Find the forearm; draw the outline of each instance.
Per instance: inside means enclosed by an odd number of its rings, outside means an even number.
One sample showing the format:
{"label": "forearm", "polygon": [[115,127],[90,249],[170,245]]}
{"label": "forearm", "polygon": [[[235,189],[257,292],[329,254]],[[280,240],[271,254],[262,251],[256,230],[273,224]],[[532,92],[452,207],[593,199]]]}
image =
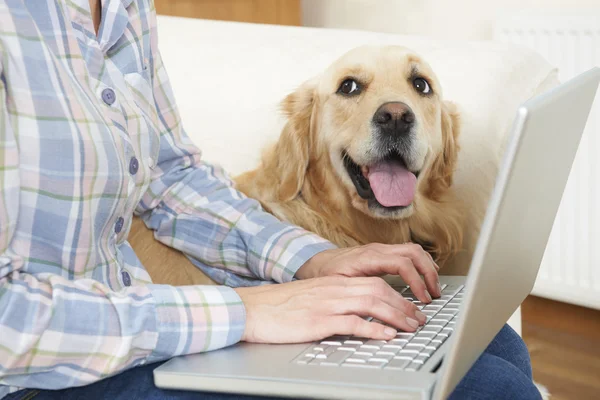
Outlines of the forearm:
{"label": "forearm", "polygon": [[245,196],[233,188],[231,182],[220,168],[194,160],[195,164],[170,169],[153,181],[137,210],[149,227],[155,231],[156,239],[187,254],[193,263],[218,282],[232,286],[246,286],[260,284],[264,281],[285,282],[292,280],[296,271],[309,259],[318,252],[335,247],[330,243],[302,229],[283,222],[263,210],[258,202]]}
{"label": "forearm", "polygon": [[195,353],[219,348],[233,344],[240,340],[245,322],[245,310],[238,295],[230,288],[193,286],[178,288],[157,285],[133,286],[121,292],[114,292],[95,280],[70,281],[58,276],[50,275],[38,280],[32,275],[14,273],[0,280],[0,385],[53,389],[87,384],[143,363],[164,360],[177,355]]}

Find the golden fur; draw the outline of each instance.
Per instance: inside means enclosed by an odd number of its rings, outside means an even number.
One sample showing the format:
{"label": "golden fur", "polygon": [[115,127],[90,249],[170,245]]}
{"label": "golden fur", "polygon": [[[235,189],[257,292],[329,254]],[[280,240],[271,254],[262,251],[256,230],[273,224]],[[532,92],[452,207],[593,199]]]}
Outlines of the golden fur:
{"label": "golden fur", "polygon": [[[458,111],[452,103],[443,100],[441,89],[433,72],[417,55],[402,47],[362,47],[352,51],[337,61],[320,76],[310,80],[284,99],[282,106],[287,121],[278,141],[264,153],[260,167],[235,178],[237,188],[249,196],[258,199],[266,210],[283,219],[312,231],[340,246],[350,246],[375,242],[394,244],[412,241],[422,244],[442,265],[462,249],[466,209],[459,206],[452,185],[453,173],[457,162],[460,121]],[[416,153],[422,165],[413,206],[400,212],[383,215],[373,212],[357,194],[339,158],[339,148],[346,148],[360,159],[368,147],[371,134],[370,125],[374,110],[381,104],[390,101],[401,101],[411,106],[418,121]],[[178,251],[158,243],[139,218],[134,218],[129,240],[155,283],[178,285],[212,283],[207,277]],[[359,101],[341,98],[335,95],[335,89],[346,76],[355,76],[368,85]],[[430,98],[419,97],[407,78],[414,67],[429,81],[434,93]],[[464,261],[458,269],[450,265],[444,270],[452,274],[465,274]]]}
{"label": "golden fur", "polygon": [[[348,53],[338,60],[321,76],[305,83],[283,101],[282,108],[288,120],[277,143],[265,152],[258,168],[238,176],[235,181],[239,190],[260,201],[264,208],[278,217],[314,232],[340,246],[350,246],[375,242],[395,244],[413,241],[421,244],[442,264],[458,252],[462,245],[462,219],[452,188],[452,179],[458,156],[459,115],[454,105],[442,99],[439,84],[430,67],[411,51],[400,47],[362,47]],[[409,105],[415,113],[419,127],[417,136],[423,160],[422,171],[417,182],[417,192],[412,206],[407,210],[383,215],[368,208],[367,201],[358,195],[346,172],[341,165],[340,149],[348,149],[359,157],[368,152],[372,134],[370,122],[375,111],[382,103],[398,100]],[[367,88],[358,100],[343,98],[334,91],[347,76],[358,77]],[[426,98],[415,91],[409,79],[415,69],[428,80],[434,94]]]}

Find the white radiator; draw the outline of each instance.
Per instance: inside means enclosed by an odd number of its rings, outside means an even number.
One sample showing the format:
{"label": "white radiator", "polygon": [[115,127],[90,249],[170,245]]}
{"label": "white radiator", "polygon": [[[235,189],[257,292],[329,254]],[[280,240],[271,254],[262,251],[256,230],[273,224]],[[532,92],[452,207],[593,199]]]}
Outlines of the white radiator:
{"label": "white radiator", "polygon": [[[544,257],[533,294],[552,299],[594,308],[600,310],[600,94],[596,99],[562,201]],[[525,45],[535,50],[559,69],[559,77],[562,82],[594,66],[600,66],[600,14],[593,16],[546,17],[522,16],[503,19],[496,26],[494,35],[496,40]]]}

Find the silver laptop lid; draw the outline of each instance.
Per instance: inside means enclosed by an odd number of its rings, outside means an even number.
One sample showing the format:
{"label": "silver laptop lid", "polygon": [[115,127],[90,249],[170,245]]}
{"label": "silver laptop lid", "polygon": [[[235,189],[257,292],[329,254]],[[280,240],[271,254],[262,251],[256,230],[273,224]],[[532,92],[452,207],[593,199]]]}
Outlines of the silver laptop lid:
{"label": "silver laptop lid", "polygon": [[600,81],[600,68],[596,67],[548,92],[526,102],[519,110],[513,128],[513,134],[507,146],[503,164],[498,176],[494,192],[489,204],[473,258],[466,286],[467,291],[450,350],[445,358],[433,398],[447,398],[451,392],[512,314],[532,290],[575,155]]}

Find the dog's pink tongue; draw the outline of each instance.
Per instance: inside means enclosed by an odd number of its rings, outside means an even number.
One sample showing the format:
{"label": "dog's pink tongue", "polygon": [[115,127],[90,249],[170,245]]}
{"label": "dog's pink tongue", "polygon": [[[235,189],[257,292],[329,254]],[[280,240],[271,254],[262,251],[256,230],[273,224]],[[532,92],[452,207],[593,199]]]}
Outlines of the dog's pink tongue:
{"label": "dog's pink tongue", "polygon": [[407,206],[411,204],[414,198],[416,187],[417,178],[414,174],[406,169],[401,163],[393,161],[383,161],[369,167],[368,178],[373,192],[378,202],[385,207],[402,206]]}

